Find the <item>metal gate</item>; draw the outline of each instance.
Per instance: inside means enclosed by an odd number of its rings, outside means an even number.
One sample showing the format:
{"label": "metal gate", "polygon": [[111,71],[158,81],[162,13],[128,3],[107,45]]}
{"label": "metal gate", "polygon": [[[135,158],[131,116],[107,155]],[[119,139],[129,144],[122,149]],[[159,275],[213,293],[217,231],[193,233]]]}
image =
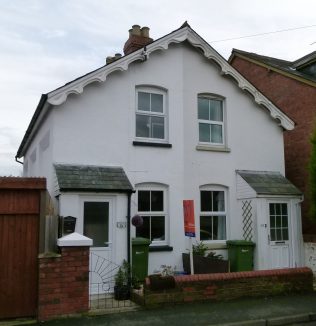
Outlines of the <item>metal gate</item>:
{"label": "metal gate", "polygon": [[22,184],[25,179],[19,178],[20,186],[15,182],[8,184],[8,180],[13,178],[0,178],[0,319],[34,316],[36,316],[37,309],[38,287],[37,283],[38,277],[38,267],[39,227],[40,199],[40,193],[38,189],[34,190],[30,189],[12,189],[26,186]]}

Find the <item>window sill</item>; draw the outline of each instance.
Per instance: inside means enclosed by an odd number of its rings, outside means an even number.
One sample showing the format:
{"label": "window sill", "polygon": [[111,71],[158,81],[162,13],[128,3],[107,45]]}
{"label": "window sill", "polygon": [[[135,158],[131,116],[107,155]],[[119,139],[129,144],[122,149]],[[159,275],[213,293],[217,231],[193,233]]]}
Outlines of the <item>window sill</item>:
{"label": "window sill", "polygon": [[208,250],[224,249],[227,249],[227,246],[226,241],[222,243],[211,243],[203,242],[205,246],[206,246]]}
{"label": "window sill", "polygon": [[143,141],[133,141],[133,145],[136,146],[142,146],[153,147],[170,148],[172,147],[172,144],[166,143],[147,142]]}
{"label": "window sill", "polygon": [[158,252],[173,251],[173,247],[172,247],[168,245],[162,245],[158,246],[149,246],[149,252]]}
{"label": "window sill", "polygon": [[205,145],[197,145],[196,148],[196,150],[203,151],[207,151],[220,152],[224,152],[228,153],[231,152],[230,148],[224,147],[211,146]]}

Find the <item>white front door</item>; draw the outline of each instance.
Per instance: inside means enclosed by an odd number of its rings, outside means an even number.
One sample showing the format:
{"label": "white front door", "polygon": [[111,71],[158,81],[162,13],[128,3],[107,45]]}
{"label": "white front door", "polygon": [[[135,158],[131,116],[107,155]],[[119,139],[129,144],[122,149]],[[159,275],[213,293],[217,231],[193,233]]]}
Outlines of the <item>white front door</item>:
{"label": "white front door", "polygon": [[268,205],[268,260],[270,263],[270,268],[273,269],[286,268],[291,266],[291,253],[290,225],[289,204],[286,202],[269,202]]}
{"label": "white front door", "polygon": [[82,199],[83,227],[83,234],[93,240],[93,245],[90,250],[90,268],[89,285],[90,294],[97,294],[111,292],[113,287],[113,262],[112,264],[113,248],[113,199],[105,197],[86,197]]}

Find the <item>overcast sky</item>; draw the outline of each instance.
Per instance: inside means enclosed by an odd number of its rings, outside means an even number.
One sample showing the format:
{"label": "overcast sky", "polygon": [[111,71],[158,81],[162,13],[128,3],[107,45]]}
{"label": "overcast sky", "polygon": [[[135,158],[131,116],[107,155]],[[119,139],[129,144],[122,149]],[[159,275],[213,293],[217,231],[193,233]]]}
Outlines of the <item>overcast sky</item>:
{"label": "overcast sky", "polygon": [[[42,93],[46,93],[85,73],[104,65],[106,57],[122,51],[123,46],[128,37],[128,30],[134,24],[150,27],[150,37],[156,39],[178,28],[187,20],[191,27],[216,49],[227,60],[233,48],[293,61],[316,49],[316,0],[199,0],[192,1],[178,0],[161,0],[157,1],[133,0],[0,0],[0,91],[1,95],[0,116],[0,175],[21,175],[21,165],[14,161],[16,152]],[[315,26],[254,37],[217,42],[221,40],[302,27],[315,25]]]}

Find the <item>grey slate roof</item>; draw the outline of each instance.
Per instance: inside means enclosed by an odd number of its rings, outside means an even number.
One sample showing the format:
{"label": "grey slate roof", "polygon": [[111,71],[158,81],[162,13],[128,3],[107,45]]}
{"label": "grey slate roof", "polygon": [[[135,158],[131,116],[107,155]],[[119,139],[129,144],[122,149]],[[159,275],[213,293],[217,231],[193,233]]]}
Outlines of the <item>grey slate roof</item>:
{"label": "grey slate roof", "polygon": [[[238,53],[244,56],[258,61],[269,66],[279,69],[294,76],[297,76],[313,82],[316,82],[316,78],[301,71],[297,69],[298,67],[298,63],[304,62],[303,61],[303,59],[310,59],[310,60],[314,59],[315,55],[314,51],[310,54],[293,62],[279,59],[271,57],[265,56],[250,52],[248,52],[236,49],[233,49],[232,53]],[[230,58],[229,61],[231,60]]]}
{"label": "grey slate roof", "polygon": [[122,167],[117,167],[95,166],[85,165],[54,164],[58,185],[60,191],[94,191],[98,192],[102,191],[107,192],[111,191],[124,192],[132,192],[133,188]]}
{"label": "grey slate roof", "polygon": [[237,170],[236,172],[242,177],[255,192],[259,195],[286,195],[299,196],[303,193],[297,188],[288,180],[278,172],[254,171],[249,171]]}

